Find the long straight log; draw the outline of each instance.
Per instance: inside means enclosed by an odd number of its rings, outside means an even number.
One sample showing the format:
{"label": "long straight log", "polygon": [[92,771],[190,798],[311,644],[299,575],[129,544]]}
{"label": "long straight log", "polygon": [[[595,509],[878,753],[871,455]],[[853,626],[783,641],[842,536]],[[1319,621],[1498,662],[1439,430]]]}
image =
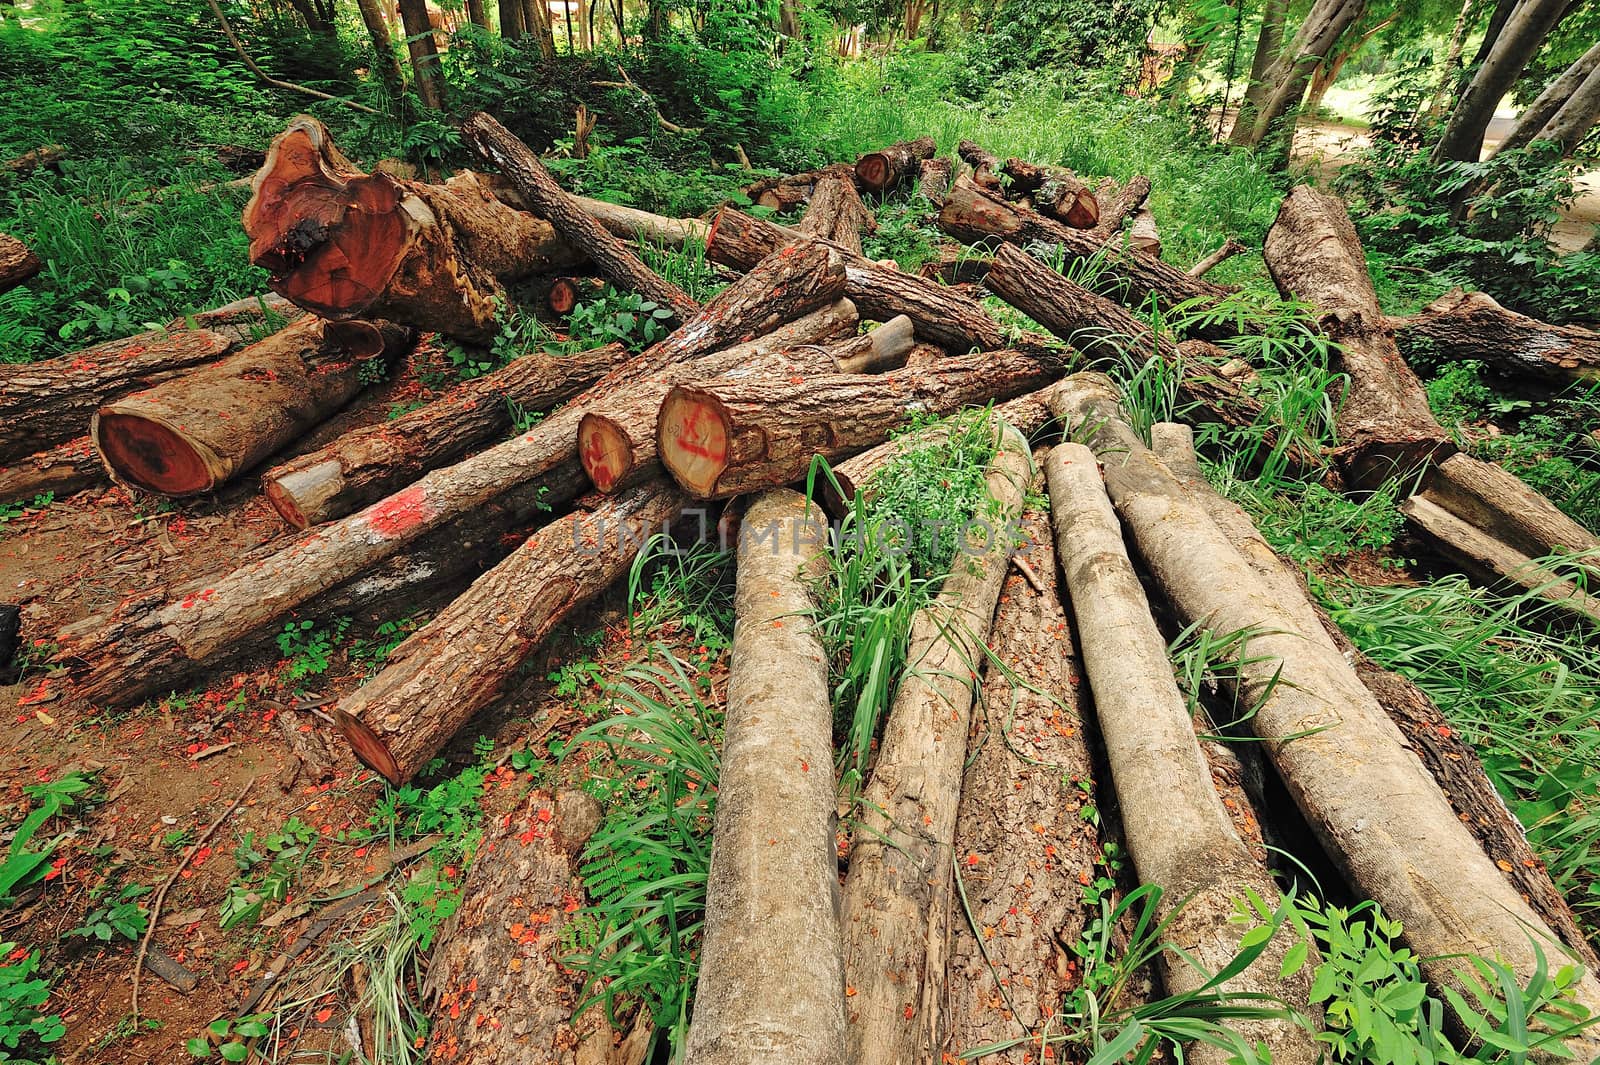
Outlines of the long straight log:
{"label": "long straight log", "polygon": [[1100,203],[1100,218],[1094,230],[1094,235],[1104,240],[1121,231],[1126,220],[1135,214],[1143,207],[1151,192],[1151,183],[1148,177],[1136,175],[1119,188],[1100,190],[1096,197]]}
{"label": "long straight log", "polygon": [[1040,387],[1060,374],[1060,368],[1016,352],[991,352],[942,360],[935,365],[875,376],[845,375],[817,377],[797,382],[756,382],[712,380],[674,387],[662,403],[656,431],[656,449],[662,463],[675,480],[697,499],[725,498],[756,489],[787,484],[804,477],[816,455],[832,461],[880,443],[915,410],[936,414],[950,414],[965,406],[1009,399]]}
{"label": "long straight log", "polygon": [[1389,318],[1384,323],[1404,351],[1424,346],[1448,362],[1479,361],[1497,373],[1518,379],[1531,379],[1563,384],[1600,380],[1600,333],[1574,326],[1553,325],[1504,308],[1486,293],[1454,290],[1431,303],[1413,318]]}
{"label": "long straight log", "polygon": [[287,522],[300,529],[339,518],[397,491],[429,471],[460,460],[478,446],[505,433],[512,426],[513,408],[540,413],[588,388],[631,356],[621,344],[613,344],[568,356],[528,353],[501,369],[459,385],[434,402],[396,419],[350,431],[321,448],[268,470],[261,479],[267,499]]}
{"label": "long straight log", "polygon": [[43,263],[26,244],[14,237],[0,232],[0,293],[6,292],[33,277],[42,269]]}
{"label": "long straight log", "polygon": [[843,955],[839,919],[831,706],[826,655],[808,618],[816,608],[807,586],[828,538],[822,514],[797,493],[777,489],[758,496],[743,515],[738,553],[734,635],[698,981],[685,1058],[687,1065],[844,1065],[846,1037]]}
{"label": "long straight log", "polygon": [[880,194],[890,191],[919,172],[918,164],[934,155],[937,146],[931,137],[923,136],[910,141],[896,143],[880,150],[863,154],[855,164],[856,179],[863,190]]}
{"label": "long straight log", "polygon": [[[1093,452],[1078,443],[1065,443],[1053,450],[1045,463],[1057,549],[1071,597],[1084,661],[1095,698],[1095,710],[1117,792],[1125,836],[1141,882],[1162,888],[1161,911],[1169,942],[1184,953],[1163,952],[1160,960],[1169,993],[1195,992],[1234,958],[1251,926],[1233,921],[1236,905],[1250,890],[1275,907],[1279,895],[1274,880],[1240,837],[1212,781],[1211,770],[1197,740],[1186,701],[1178,689],[1165,643],[1128,554]],[[1282,932],[1250,967],[1221,989],[1223,993],[1264,993],[1309,1012],[1310,968],[1285,979],[1278,972],[1295,937]],[[1316,1043],[1303,1027],[1289,1020],[1250,1022],[1239,1030],[1251,1043],[1266,1042],[1273,1060],[1310,1064],[1319,1060]],[[1194,1060],[1223,1065],[1231,1052],[1199,1043],[1188,1052]]]}
{"label": "long straight log", "polygon": [[861,826],[855,831],[842,902],[846,982],[857,993],[847,999],[849,1061],[863,1065],[903,1065],[940,1062],[944,1024],[944,987],[954,890],[952,852],[975,681],[1013,547],[1012,530],[1034,471],[1026,442],[1011,428],[996,422],[999,449],[987,472],[987,490],[996,507],[979,510],[988,534],[959,554],[936,599],[913,617],[905,670],[889,711],[878,758],[861,800]]}
{"label": "long straight log", "polygon": [[[1461,956],[1488,955],[1510,966],[1526,982],[1545,960],[1562,957],[1561,941],[1495,868],[1354,669],[1318,632],[1304,632],[1305,603],[1287,608],[1280,588],[1266,585],[1179,482],[1122,422],[1113,386],[1099,375],[1076,375],[1059,386],[1054,402],[1057,415],[1089,432],[1105,467],[1106,488],[1155,581],[1185,623],[1201,622],[1215,634],[1252,631],[1248,658],[1241,659],[1239,685],[1255,711],[1250,722],[1310,826],[1355,887],[1402,924],[1430,982],[1460,988]],[[1600,1008],[1600,982],[1587,974],[1572,988],[1577,1002],[1592,1012]],[[1591,1033],[1568,1042],[1583,1061],[1600,1051],[1600,1038]]]}
{"label": "long straight log", "polygon": [[798,232],[813,238],[829,240],[858,255],[862,253],[862,231],[871,232],[875,227],[875,218],[863,203],[852,178],[836,175],[828,175],[819,180],[812,193],[807,210],[796,228]]}
{"label": "long straight log", "polygon": [[87,488],[108,484],[107,475],[89,437],[83,436],[39,453],[12,460],[8,465],[0,466],[0,505],[21,500],[30,500],[44,493],[51,493],[57,500]]}

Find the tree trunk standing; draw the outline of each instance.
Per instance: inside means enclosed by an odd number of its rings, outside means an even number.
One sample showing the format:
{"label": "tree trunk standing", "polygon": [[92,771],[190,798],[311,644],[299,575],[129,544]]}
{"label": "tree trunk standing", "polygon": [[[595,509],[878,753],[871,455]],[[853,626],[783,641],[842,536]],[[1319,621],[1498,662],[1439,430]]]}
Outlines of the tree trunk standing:
{"label": "tree trunk standing", "polygon": [[1600,118],[1600,63],[1597,63],[1589,72],[1583,81],[1536,136],[1535,140],[1551,142],[1559,147],[1562,158],[1570,158]]}
{"label": "tree trunk standing", "polygon": [[583,207],[561,188],[532,151],[492,117],[480,111],[464,120],[461,127],[465,139],[485,158],[495,163],[508,176],[530,208],[549,220],[567,241],[586,254],[603,276],[620,287],[633,291],[671,311],[675,319],[683,320],[693,315],[699,307],[688,295],[650,270],[625,246],[585,212]]}
{"label": "tree trunk standing", "polygon": [[490,28],[484,0],[466,0],[466,9],[470,23],[486,31]]}
{"label": "tree trunk standing", "polygon": [[1533,380],[1562,385],[1600,381],[1600,333],[1574,326],[1552,325],[1504,308],[1487,294],[1456,289],[1429,304],[1419,315],[1409,319],[1387,318],[1384,327],[1394,336],[1402,351],[1424,348],[1453,362],[1479,361],[1498,374],[1518,381]]}
{"label": "tree trunk standing", "polygon": [[1520,0],[1496,36],[1484,39],[1488,53],[1461,94],[1432,155],[1434,162],[1479,160],[1486,131],[1500,101],[1522,74],[1550,31],[1568,8],[1570,0]]}
{"label": "tree trunk standing", "polygon": [[377,359],[389,363],[410,348],[415,332],[388,322],[328,322],[308,317],[220,362],[102,405],[90,422],[90,434],[109,474],[117,481],[171,498],[211,492],[296,440],[345,405],[363,388],[362,366]]}
{"label": "tree trunk standing", "polygon": [[1279,61],[1289,0],[1266,0],[1262,14],[1262,25],[1257,39],[1246,89],[1241,98],[1228,142],[1238,145],[1247,143],[1246,136],[1253,128],[1255,119],[1271,88],[1266,73]]}
{"label": "tree trunk standing", "polygon": [[1340,38],[1364,13],[1367,0],[1316,0],[1285,53],[1266,73],[1268,88],[1244,138],[1230,137],[1232,143],[1259,149],[1268,149],[1287,161],[1300,105],[1313,71],[1320,58],[1331,53]]}
{"label": "tree trunk standing", "polygon": [[1330,57],[1324,57],[1317,65],[1311,80],[1304,108],[1308,112],[1315,114],[1321,106],[1327,92],[1336,81],[1344,66],[1377,34],[1395,22],[1399,15],[1391,15],[1368,30],[1355,40],[1342,47]]}
{"label": "tree trunk standing", "polygon": [[0,232],[0,294],[21,284],[37,274],[42,269],[43,263],[22,241]]}
{"label": "tree trunk standing", "polygon": [[778,489],[758,496],[743,516],[738,552],[733,647],[695,1008],[684,1059],[687,1065],[844,1065],[846,1036],[843,956],[839,920],[832,720],[827,659],[809,618],[816,606],[807,584],[816,573],[829,535],[822,513],[797,493]]}
{"label": "tree trunk standing", "polygon": [[579,32],[579,42],[585,51],[592,51],[593,0],[577,0],[575,17]]}
{"label": "tree trunk standing", "polygon": [[492,701],[553,628],[627,572],[646,541],[669,526],[683,510],[684,496],[662,478],[604,500],[592,511],[576,511],[543,527],[391,653],[382,672],[340,702],[333,715],[359,759],[398,787],[419,772],[480,709]]}
{"label": "tree trunk standing", "polygon": [[106,473],[89,437],[84,436],[31,456],[16,459],[0,467],[0,506],[17,501],[26,501],[44,493],[52,493],[55,499],[62,499],[76,492],[107,483]]}
{"label": "tree trunk standing", "polygon": [[[1250,724],[1321,843],[1362,895],[1379,903],[1387,917],[1403,923],[1407,940],[1431,984],[1459,988],[1463,955],[1499,958],[1525,982],[1550,959],[1562,956],[1560,941],[1484,854],[1398,730],[1347,661],[1317,632],[1300,632],[1308,604],[1286,605],[1277,588],[1264,584],[1202,508],[1120,420],[1114,388],[1100,375],[1075,375],[1057,390],[1058,413],[1093,431],[1094,446],[1105,465],[1105,483],[1136,549],[1183,623],[1202,622],[1213,634],[1252,630],[1248,660],[1241,661],[1239,684],[1254,712]],[[1575,1000],[1591,1013],[1600,1007],[1600,982],[1586,974],[1574,987]],[[1567,1043],[1580,1061],[1600,1053],[1600,1038],[1591,1030]]]}
{"label": "tree trunk standing", "polygon": [[1542,133],[1545,128],[1595,69],[1600,68],[1600,42],[1598,42],[1548,85],[1534,102],[1522,111],[1510,133],[1497,145],[1491,157],[1505,151],[1524,147]]}
{"label": "tree trunk standing", "polygon": [[1461,8],[1454,23],[1450,37],[1445,60],[1443,64],[1426,112],[1429,120],[1436,120],[1443,111],[1444,100],[1452,83],[1460,77],[1460,63],[1469,21],[1479,0],[1463,0]]}
{"label": "tree trunk standing", "polygon": [[551,14],[547,0],[523,0],[525,14],[524,21],[526,32],[536,38],[542,55],[546,59],[553,59],[556,55]]}
{"label": "tree trunk standing", "polygon": [[615,344],[570,356],[525,355],[500,370],[457,386],[437,401],[395,419],[351,431],[315,451],[294,458],[265,472],[262,479],[264,493],[278,512],[289,524],[302,529],[347,515],[406,486],[430,471],[462,459],[478,446],[505,433],[513,423],[512,405],[527,412],[543,412],[577,394],[632,357],[622,345]]}
{"label": "tree trunk standing", "polygon": [[[1023,518],[1017,560],[1029,562],[1043,590],[1034,590],[1019,570],[1008,572],[992,627],[993,657],[985,666],[980,715],[972,721],[953,850],[959,861],[978,860],[960,869],[970,921],[958,917],[952,928],[947,980],[949,1050],[953,1054],[1023,1036],[1038,1037],[1076,981],[1070,946],[1078,942],[1088,918],[1081,885],[1092,880],[1100,853],[1101,836],[1083,808],[1094,801],[1094,767],[1087,734],[1093,726],[1079,660],[1057,583],[1057,567],[1046,511],[1031,508]],[[1027,1044],[982,1060],[989,1065],[1021,1065],[1034,1057]]]}
{"label": "tree trunk standing", "polygon": [[501,35],[504,40],[515,41],[523,37],[525,32],[525,13],[521,0],[498,0],[497,5]]}
{"label": "tree trunk standing", "polygon": [[988,494],[997,506],[978,510],[982,537],[961,550],[937,597],[913,617],[904,672],[887,717],[876,763],[861,800],[861,825],[854,834],[842,904],[846,983],[857,993],[846,998],[850,1062],[860,1065],[905,1065],[940,1062],[943,1049],[945,979],[953,909],[953,846],[976,677],[1013,547],[1011,532],[1034,474],[1027,444],[1011,426],[995,422],[999,448],[986,474]]}
{"label": "tree trunk standing", "polygon": [[380,78],[393,98],[397,101],[402,99],[405,87],[405,78],[395,51],[388,24],[385,19],[378,0],[358,0],[358,8],[372,45],[375,64]]}
{"label": "tree trunk standing", "polygon": [[434,111],[443,110],[444,94],[438,46],[428,15],[426,0],[397,0],[413,72],[413,84],[424,107]]}

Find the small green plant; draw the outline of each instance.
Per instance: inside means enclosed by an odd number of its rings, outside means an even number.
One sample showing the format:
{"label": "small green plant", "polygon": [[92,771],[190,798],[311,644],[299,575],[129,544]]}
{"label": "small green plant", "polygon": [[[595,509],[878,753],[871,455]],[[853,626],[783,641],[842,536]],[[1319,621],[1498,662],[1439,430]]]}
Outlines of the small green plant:
{"label": "small green plant", "polygon": [[327,627],[318,626],[314,620],[287,621],[276,638],[276,643],[287,662],[281,677],[286,683],[297,684],[308,677],[320,675],[329,669],[335,648],[351,624],[350,617],[339,617],[332,620]]}
{"label": "small green plant", "polygon": [[239,873],[230,884],[219,909],[219,923],[224,930],[258,923],[267,902],[282,902],[308,858],[318,837],[316,830],[292,816],[279,831],[260,837],[253,831],[246,833],[235,851],[235,860]]}
{"label": "small green plant", "polygon": [[384,621],[377,626],[371,637],[353,640],[347,655],[351,660],[375,667],[382,664],[401,643],[422,624],[421,619],[414,614],[403,618]]}
{"label": "small green plant", "polygon": [[149,892],[150,888],[135,884],[123,886],[114,898],[103,901],[84,918],[81,925],[70,930],[67,934],[108,943],[117,935],[131,942],[137,940],[145,931],[148,921],[147,913],[137,900]]}
{"label": "small green plant", "polygon": [[0,908],[9,904],[15,892],[48,878],[47,868],[55,851],[65,836],[58,835],[37,849],[29,849],[29,845],[41,827],[52,818],[76,805],[96,787],[92,778],[79,771],[65,775],[53,781],[25,786],[23,791],[34,803],[34,807],[13,833],[4,861],[0,863]]}
{"label": "small green plant", "polygon": [[635,293],[617,291],[608,287],[597,299],[576,305],[568,319],[569,346],[578,351],[619,341],[636,351],[667,336],[675,312]]}
{"label": "small green plant", "polygon": [[30,502],[16,501],[10,503],[0,504],[0,527],[27,514],[45,510],[54,503],[54,492],[44,492],[34,496]]}
{"label": "small green plant", "polygon": [[184,1046],[192,1058],[209,1060],[214,1054],[225,1062],[237,1063],[247,1061],[252,1053],[250,1041],[267,1036],[270,1031],[268,1024],[271,1014],[258,1014],[234,1018],[219,1018],[207,1026],[207,1035],[188,1039]]}
{"label": "small green plant", "polygon": [[0,942],[0,1060],[12,1061],[19,1065],[33,1065],[46,1059],[37,1056],[37,1047],[54,1043],[65,1035],[66,1027],[60,1015],[43,1013],[40,1008],[45,1005],[51,994],[49,982],[39,976],[40,951],[20,947],[14,942]]}

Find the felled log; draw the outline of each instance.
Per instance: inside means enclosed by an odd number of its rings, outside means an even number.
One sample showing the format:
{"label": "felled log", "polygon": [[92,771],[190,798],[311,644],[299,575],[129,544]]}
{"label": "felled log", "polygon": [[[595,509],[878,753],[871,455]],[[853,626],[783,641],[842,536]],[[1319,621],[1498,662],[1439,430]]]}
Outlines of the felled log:
{"label": "felled log", "polygon": [[436,401],[395,419],[352,430],[318,449],[267,470],[262,479],[264,493],[281,516],[292,525],[302,529],[347,515],[400,489],[428,472],[464,458],[476,447],[503,434],[512,426],[512,405],[527,411],[544,411],[584,390],[630,358],[625,346],[614,344],[568,356],[529,353],[494,372],[458,385]]}
{"label": "felled log", "polygon": [[869,332],[832,346],[830,350],[837,364],[838,372],[852,374],[879,373],[900,367],[915,343],[914,327],[910,317],[899,315],[883,323]]}
{"label": "felled log", "polygon": [[550,1065],[641,1065],[651,1041],[648,1011],[634,1019],[625,1037],[614,1038],[603,1009],[595,1008],[573,1017],[581,998],[582,979],[561,964],[562,936],[569,933],[586,894],[578,873],[582,849],[601,822],[602,812],[594,799],[574,789],[555,794],[535,792],[508,814],[490,817],[462,891],[460,908],[439,928],[422,990],[430,1009],[428,1058],[439,1061],[486,1062],[536,1061]]}
{"label": "felled log", "polygon": [[684,1058],[688,1065],[845,1065],[844,974],[839,918],[831,706],[826,655],[808,618],[816,607],[807,586],[829,537],[822,514],[797,493],[779,489],[758,496],[743,516],[738,552],[734,634],[695,1009]]}
{"label": "felled log", "polygon": [[1045,510],[1036,507],[1023,514],[1017,560],[1027,562],[1043,590],[1034,590],[1019,569],[1008,571],[992,627],[992,659],[985,664],[980,715],[973,714],[953,845],[971,918],[953,921],[947,975],[949,1053],[959,1056],[972,1048],[1032,1035],[1030,1042],[982,1060],[990,1065],[1020,1065],[1031,1060],[1045,1025],[1077,982],[1069,946],[1078,942],[1089,915],[1081,903],[1082,884],[1093,879],[1102,841],[1096,824],[1082,816],[1084,805],[1092,800],[1093,758],[1087,742],[1088,710],[1079,697],[1081,668],[1057,585],[1055,556]]}
{"label": "felled log", "polygon": [[222,334],[240,344],[250,343],[302,317],[305,311],[277,293],[269,292],[256,296],[246,297],[218,307],[180,317],[167,324],[166,331],[203,329]]}
{"label": "felled log", "polygon": [[972,141],[963,139],[958,143],[957,156],[972,169],[971,180],[981,187],[998,191],[1001,187],[1000,171],[1001,164],[997,156]]}
{"label": "felled log", "polygon": [[0,232],[0,294],[21,284],[37,274],[42,269],[43,263],[23,241]]}
{"label": "felled log", "polygon": [[1486,293],[1456,289],[1432,302],[1415,318],[1388,318],[1385,324],[1403,350],[1424,346],[1447,362],[1478,361],[1496,372],[1514,378],[1529,378],[1561,384],[1600,380],[1600,334],[1578,327],[1549,324],[1504,308]]}
{"label": "felled log", "polygon": [[[1196,738],[1187,703],[1178,689],[1164,639],[1124,545],[1122,531],[1102,482],[1094,452],[1070,441],[1052,450],[1045,463],[1057,549],[1070,594],[1084,661],[1095,698],[1095,711],[1117,793],[1127,845],[1142,883],[1160,886],[1167,941],[1187,956],[1164,950],[1160,962],[1169,994],[1196,991],[1233,959],[1252,926],[1233,921],[1236,901],[1251,890],[1273,907],[1279,895],[1271,875],[1241,839],[1213,783],[1210,768]],[[1222,993],[1265,993],[1315,1017],[1309,998],[1311,966],[1285,979],[1278,972],[1295,936],[1281,931],[1253,964],[1221,988]],[[1239,1030],[1252,1044],[1266,1042],[1273,1060],[1309,1064],[1319,1060],[1316,1042],[1303,1026],[1287,1019],[1249,1022]],[[1227,1050],[1196,1043],[1185,1057],[1221,1065],[1232,1056]]]}
{"label": "felled log", "polygon": [[104,404],[90,421],[90,435],[108,473],[118,482],[166,496],[181,497],[212,491],[300,437],[342,407],[362,389],[362,365],[378,359],[391,360],[407,351],[416,334],[407,328],[384,322],[329,322],[309,317],[210,366]]}
{"label": "felled log", "polygon": [[695,499],[725,498],[756,489],[787,484],[802,478],[817,454],[831,461],[882,442],[893,429],[903,424],[910,410],[946,415],[968,405],[1008,399],[1036,389],[1059,374],[1061,367],[1012,351],[944,359],[933,366],[874,376],[842,375],[818,377],[793,383],[710,380],[674,387],[662,403],[656,429],[656,449],[664,467]]}
{"label": "felled log", "polygon": [[921,196],[936,206],[941,205],[953,176],[953,166],[948,157],[937,156],[933,158],[922,160],[919,164],[919,179],[918,190]]}
{"label": "felled log", "polygon": [[577,203],[609,232],[623,240],[647,239],[670,247],[681,247],[687,242],[705,243],[709,230],[709,224],[699,219],[671,219],[633,208],[585,197],[573,197]]}
{"label": "felled log", "polygon": [[58,499],[87,488],[107,483],[106,473],[88,436],[83,436],[36,454],[11,460],[9,464],[0,468],[0,505],[19,500],[30,500],[43,493],[51,493]]}
{"label": "felled log", "polygon": [[855,175],[862,190],[881,194],[892,190],[903,182],[920,173],[919,163],[932,157],[936,150],[935,142],[927,135],[912,140],[897,143],[863,155],[855,162]]}
{"label": "felled log", "polygon": [[1100,220],[1100,207],[1093,191],[1069,173],[1050,178],[1033,194],[1033,206],[1044,214],[1076,229],[1093,229]]}
{"label": "felled log", "polygon": [[796,229],[805,236],[832,241],[857,254],[862,254],[862,231],[870,232],[876,227],[875,218],[862,202],[852,178],[831,174],[821,178],[814,187],[807,209]]}
{"label": "felled log", "polygon": [[597,299],[605,289],[605,282],[598,278],[563,276],[552,280],[545,294],[545,306],[558,317],[566,317],[582,302]]}
{"label": "felled log", "polygon": [[[1560,940],[1497,871],[1351,665],[1317,632],[1303,632],[1304,601],[1288,609],[1279,588],[1265,585],[1208,515],[1121,419],[1114,387],[1100,375],[1079,374],[1062,383],[1052,403],[1070,430],[1081,426],[1105,464],[1105,485],[1154,581],[1184,623],[1200,622],[1215,634],[1251,630],[1250,655],[1239,663],[1239,686],[1247,704],[1257,707],[1250,722],[1307,822],[1354,886],[1405,927],[1408,943],[1433,984],[1460,987],[1456,973],[1461,955],[1495,956],[1527,982],[1537,967],[1535,944],[1548,960],[1561,955]],[[1573,988],[1577,1003],[1592,1011],[1600,1006],[1600,982],[1587,975]],[[1600,1051],[1600,1038],[1590,1033],[1568,1043],[1582,1061]]]}
{"label": "felled log", "polygon": [[1129,303],[1141,303],[1153,297],[1166,308],[1188,301],[1213,302],[1224,295],[1224,290],[1130,247],[1091,231],[1072,229],[1019,204],[1012,203],[997,194],[982,190],[969,179],[961,178],[955,181],[940,213],[940,227],[964,243],[992,244],[1002,240],[1020,245],[1036,243],[1061,246],[1071,260],[1088,259],[1104,249],[1108,270],[1127,290]]}
{"label": "felled log", "polygon": [[384,173],[364,174],[339,152],[321,121],[300,115],[272,143],[265,163],[252,181],[252,195],[243,215],[251,262],[268,270],[270,288],[325,318],[386,318],[484,343],[498,333],[497,312],[507,282],[575,265],[582,258],[549,223],[505,204],[470,181],[440,186],[400,180]]}
{"label": "felled log", "polygon": [[1228,258],[1248,250],[1247,246],[1230,236],[1224,242],[1221,246],[1191,266],[1187,272],[1191,277],[1202,277]]}
{"label": "felled log", "polygon": [[1126,184],[1117,189],[1113,183],[1097,191],[1097,198],[1100,203],[1100,219],[1093,232],[1102,241],[1121,231],[1125,221],[1143,207],[1151,191],[1151,181],[1143,175],[1134,175]]}
{"label": "felled log", "polygon": [[[131,600],[63,632],[60,661],[67,665],[78,696],[107,705],[124,705],[161,689],[339,583],[358,577],[432,532],[506,494],[550,487],[551,503],[573,497],[555,490],[583,482],[576,452],[576,432],[586,401],[580,398],[529,430],[450,466],[434,470],[407,487],[347,517],[310,530],[273,553],[207,579],[185,602],[159,595]],[[722,291],[691,321],[596,384],[586,396],[593,402],[673,364],[758,333],[838,298],[845,280],[833,252],[812,243],[771,259]]]}
{"label": "felled log", "polygon": [[857,992],[846,999],[850,1061],[864,1065],[890,1065],[941,1060],[948,938],[954,907],[953,846],[976,674],[1013,547],[1012,531],[1033,473],[1028,445],[1014,429],[996,422],[998,450],[986,476],[988,494],[996,506],[978,509],[986,530],[960,552],[936,599],[916,613],[912,621],[905,669],[887,717],[876,764],[861,800],[862,824],[854,835],[841,909],[846,983]]}
{"label": "felled log", "polygon": [[841,372],[830,348],[817,345],[857,326],[853,305],[844,299],[750,341],[677,365],[589,407],[578,424],[576,449],[586,472],[599,492],[612,493],[653,471],[658,471],[654,430],[657,413],[668,391],[674,384],[726,375],[750,378],[810,376]]}
{"label": "felled log", "polygon": [[0,169],[15,177],[24,177],[37,169],[56,166],[67,154],[65,146],[53,144],[29,150],[0,163]]}
{"label": "felled log", "polygon": [[1153,214],[1147,206],[1142,206],[1134,213],[1128,236],[1128,243],[1133,249],[1155,258],[1161,257],[1162,245],[1158,227]]}
{"label": "felled log", "polygon": [[679,321],[693,315],[699,307],[688,295],[650,270],[632,251],[585,212],[584,207],[562,189],[533,152],[500,123],[484,112],[469,115],[460,125],[465,139],[483,156],[496,164],[509,179],[532,211],[549,220],[566,242],[587,256],[598,272],[617,287],[636,292],[672,312]]}
{"label": "felled log", "polygon": [[754,204],[777,211],[785,211],[810,200],[817,184],[825,177],[838,175],[842,170],[854,184],[854,167],[849,164],[834,164],[819,169],[783,176],[762,178],[744,187],[742,191]]}
{"label": "felled log", "polygon": [[681,512],[685,497],[661,478],[605,499],[591,511],[578,510],[543,527],[391,653],[382,672],[339,703],[332,714],[359,760],[398,786],[420,771],[481,708],[499,694],[521,665],[558,624],[627,572],[638,552],[652,535],[663,531]]}
{"label": "felled log", "polygon": [[83,434],[95,409],[104,402],[173,377],[214,360],[231,350],[236,342],[221,333],[200,329],[169,333],[157,331],[109,342],[52,360],[20,365],[0,365],[0,421],[7,429],[0,437],[0,462],[44,450]]}
{"label": "felled log", "polygon": [[941,244],[935,258],[922,264],[918,271],[920,277],[941,281],[948,285],[970,285],[983,282],[989,270],[991,257],[979,250],[958,244]]}

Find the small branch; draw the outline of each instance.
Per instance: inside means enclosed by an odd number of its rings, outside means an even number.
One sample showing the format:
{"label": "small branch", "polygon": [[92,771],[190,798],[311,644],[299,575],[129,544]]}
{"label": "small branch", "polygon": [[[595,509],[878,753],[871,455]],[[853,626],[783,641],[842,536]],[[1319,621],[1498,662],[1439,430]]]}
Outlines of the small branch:
{"label": "small branch", "polygon": [[619,64],[617,69],[623,80],[619,82],[615,81],[591,81],[590,84],[595,87],[626,89],[633,91],[644,97],[651,105],[661,127],[669,132],[681,135],[690,135],[702,132],[701,128],[679,126],[666,118],[655,104],[653,95],[632,81],[625,70]]}
{"label": "small branch", "polygon": [[1228,258],[1248,250],[1246,245],[1232,237],[1228,237],[1223,245],[1192,266],[1187,272],[1189,276],[1199,278]]}
{"label": "small branch", "polygon": [[215,16],[234,50],[250,70],[262,81],[274,87],[304,94],[316,98],[337,103],[365,113],[383,115],[381,111],[349,99],[334,96],[313,88],[278,79],[266,73],[247,53],[223,11],[216,0],[207,0],[208,5]]}
{"label": "small branch", "polygon": [[1010,560],[1029,585],[1033,588],[1036,593],[1042,595],[1047,594],[1037,574],[1026,560],[1019,555],[1013,555]]}

